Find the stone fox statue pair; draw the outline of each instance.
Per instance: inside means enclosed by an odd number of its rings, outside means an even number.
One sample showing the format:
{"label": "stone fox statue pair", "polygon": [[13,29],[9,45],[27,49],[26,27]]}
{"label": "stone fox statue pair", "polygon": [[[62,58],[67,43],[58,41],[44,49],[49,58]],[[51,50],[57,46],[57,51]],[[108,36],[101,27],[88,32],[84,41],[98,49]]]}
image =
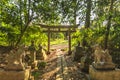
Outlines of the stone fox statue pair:
{"label": "stone fox statue pair", "polygon": [[95,46],[95,51],[93,55],[94,55],[94,59],[95,63],[105,62],[110,63],[112,62],[112,58],[110,54],[109,53],[108,49],[104,50],[98,45]]}
{"label": "stone fox statue pair", "polygon": [[97,69],[115,69],[115,65],[112,61],[112,59],[111,55],[110,55],[108,50],[106,50],[108,49],[104,50],[98,45],[95,45],[94,48],[95,50],[93,54],[94,58],[93,66]]}

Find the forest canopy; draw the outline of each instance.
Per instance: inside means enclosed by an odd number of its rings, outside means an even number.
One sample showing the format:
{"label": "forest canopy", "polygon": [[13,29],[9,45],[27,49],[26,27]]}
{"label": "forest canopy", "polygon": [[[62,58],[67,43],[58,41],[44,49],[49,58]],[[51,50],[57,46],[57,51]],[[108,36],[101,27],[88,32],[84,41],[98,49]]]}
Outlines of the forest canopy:
{"label": "forest canopy", "polygon": [[[79,40],[83,46],[90,46],[98,43],[106,49],[107,48],[120,49],[120,13],[120,0],[0,0],[0,45],[15,46],[19,44],[24,44],[29,45],[31,41],[31,40],[35,40],[35,43],[45,45],[47,41],[47,34],[43,33],[42,34],[42,30],[39,25],[35,24],[42,23],[49,25],[67,24],[74,25],[79,24],[80,29],[76,32],[77,33],[72,34],[73,40],[76,44]],[[55,37],[52,35],[58,35],[59,38],[63,38],[66,36],[62,34],[54,34],[55,33],[51,34],[52,39],[53,38]]]}

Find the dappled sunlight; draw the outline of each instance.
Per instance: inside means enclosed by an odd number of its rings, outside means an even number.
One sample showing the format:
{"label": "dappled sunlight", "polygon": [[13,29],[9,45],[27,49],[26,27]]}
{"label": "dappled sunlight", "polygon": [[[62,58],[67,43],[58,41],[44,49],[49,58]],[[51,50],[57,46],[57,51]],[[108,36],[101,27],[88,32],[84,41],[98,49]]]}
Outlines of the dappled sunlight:
{"label": "dappled sunlight", "polygon": [[56,79],[56,74],[59,70],[61,68],[56,68],[50,71],[45,71],[47,72],[42,75],[42,79],[50,80],[52,77],[52,79],[55,78],[54,80]]}
{"label": "dappled sunlight", "polygon": [[[0,0],[0,80],[120,80],[120,0]],[[95,47],[95,45],[99,45],[99,47]]]}

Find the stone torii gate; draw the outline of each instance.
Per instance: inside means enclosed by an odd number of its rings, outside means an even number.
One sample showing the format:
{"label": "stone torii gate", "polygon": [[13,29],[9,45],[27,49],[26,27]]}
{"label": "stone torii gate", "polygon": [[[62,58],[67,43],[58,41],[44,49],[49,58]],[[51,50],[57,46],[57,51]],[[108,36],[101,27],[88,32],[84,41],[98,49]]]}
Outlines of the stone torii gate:
{"label": "stone torii gate", "polygon": [[43,32],[48,33],[48,55],[50,52],[50,36],[51,32],[68,32],[68,38],[69,42],[68,40],[69,44],[68,42],[69,49],[68,54],[69,54],[73,53],[71,51],[71,34],[72,32],[76,32],[76,30],[78,27],[78,25],[51,25],[39,24],[40,26],[43,30]]}

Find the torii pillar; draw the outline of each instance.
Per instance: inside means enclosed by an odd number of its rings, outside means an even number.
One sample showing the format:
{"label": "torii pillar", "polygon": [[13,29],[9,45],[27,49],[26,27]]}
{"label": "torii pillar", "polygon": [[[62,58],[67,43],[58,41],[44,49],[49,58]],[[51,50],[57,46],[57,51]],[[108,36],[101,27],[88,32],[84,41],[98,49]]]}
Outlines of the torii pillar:
{"label": "torii pillar", "polygon": [[48,50],[47,54],[50,54],[50,28],[48,28]]}
{"label": "torii pillar", "polygon": [[68,44],[69,48],[68,55],[71,55],[72,54],[71,47],[71,36],[70,27],[68,30]]}

